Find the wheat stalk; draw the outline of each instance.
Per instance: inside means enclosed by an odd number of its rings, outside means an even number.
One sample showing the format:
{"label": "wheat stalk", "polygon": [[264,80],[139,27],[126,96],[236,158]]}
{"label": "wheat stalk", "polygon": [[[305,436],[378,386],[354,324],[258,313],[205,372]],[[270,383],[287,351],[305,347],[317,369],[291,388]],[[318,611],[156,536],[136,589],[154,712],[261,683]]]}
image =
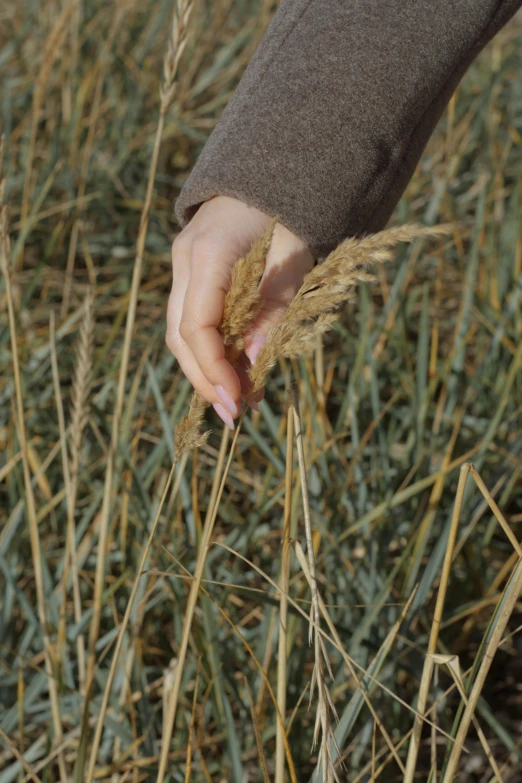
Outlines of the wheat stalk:
{"label": "wheat stalk", "polygon": [[[60,438],[60,447],[62,458],[62,465],[67,505],[67,531],[64,561],[64,567],[61,582],[62,603],[60,609],[60,619],[57,637],[58,650],[65,646],[66,632],[66,613],[69,573],[69,560],[73,558],[73,583],[75,610],[75,621],[78,622],[81,618],[81,608],[76,559],[74,521],[74,509],[76,501],[76,489],[72,487],[67,449],[65,419],[60,385],[56,346],[55,323],[54,311],[51,311],[49,327],[52,373]],[[80,692],[83,693],[85,667],[83,636],[80,632],[77,638],[77,648]],[[79,614],[76,607],[80,607]]]}
{"label": "wheat stalk", "polygon": [[[39,618],[43,640],[45,668],[48,686],[54,735],[54,744],[60,746],[63,739],[63,732],[55,667],[56,663],[48,626],[42,554],[35,499],[31,479],[28,442],[26,430],[18,349],[15,313],[8,261],[11,255],[7,207],[4,203],[5,180],[0,179],[0,270],[4,276],[11,344],[16,405],[16,425],[22,457],[23,474],[27,512]],[[59,750],[58,756],[59,780],[63,783],[67,780],[67,771],[63,751]],[[0,138],[0,174],[3,161],[3,138]]]}
{"label": "wheat stalk", "polygon": [[[233,364],[243,348],[243,338],[262,304],[259,288],[275,226],[274,220],[265,235],[258,240],[247,254],[234,265],[230,288],[225,297],[224,312],[220,327],[225,345],[225,355]],[[211,496],[205,520],[195,572],[184,617],[183,630],[174,682],[168,701],[164,718],[164,732],[157,779],[158,783],[162,783],[166,771],[169,745],[175,721],[181,685],[181,680],[198,594],[218,508],[240,429],[243,412],[227,460],[224,465],[229,430],[224,429],[218,463],[216,468]],[[176,460],[189,451],[199,446],[207,439],[209,432],[201,433],[205,409],[208,405],[205,399],[194,392],[188,413],[180,422],[175,429],[176,451]]]}
{"label": "wheat stalk", "polygon": [[[448,231],[447,227],[427,228],[413,225],[390,229],[361,239],[349,238],[340,244],[325,261],[307,274],[300,289],[290,304],[281,322],[269,332],[266,343],[249,373],[252,384],[251,397],[264,386],[267,373],[280,357],[296,358],[315,349],[323,333],[330,328],[342,304],[351,298],[358,283],[374,281],[374,277],[368,270],[370,264],[381,263],[391,260],[396,243],[442,234]],[[325,679],[325,667],[329,669],[329,661],[320,630],[321,614],[315,567],[305,461],[297,391],[294,386],[292,406],[300,471],[312,604],[310,619],[310,642],[314,641],[315,660],[312,679],[310,698],[317,686],[318,704],[314,733],[314,746],[322,736],[319,754],[319,767],[322,771],[325,783],[339,780],[330,751],[333,746],[339,754],[329,715],[336,713]],[[278,775],[281,776],[281,753],[279,753]]]}
{"label": "wheat stalk", "polygon": [[[88,714],[93,682],[96,657],[96,644],[99,634],[102,606],[102,599],[105,577],[105,567],[110,511],[113,491],[115,460],[118,444],[132,340],[136,316],[138,295],[142,277],[145,246],[154,186],[166,116],[175,94],[177,85],[176,79],[181,55],[188,42],[188,23],[194,7],[194,0],[177,0],[172,32],[164,62],[164,80],[160,90],[160,107],[144,203],[141,215],[136,251],[118,382],[118,386],[112,425],[111,440],[108,457],[99,527],[98,550],[93,607],[93,613],[89,636],[89,652],[86,681],[86,697],[84,707],[84,726]],[[111,667],[93,740],[86,779],[88,783],[92,781],[103,728],[103,721],[116,668]],[[159,518],[159,512],[144,551],[147,556]],[[164,495],[165,497],[174,474],[175,463],[172,468]],[[135,596],[134,588],[128,603],[131,607]],[[121,629],[118,641],[121,650],[123,634]],[[146,560],[143,556],[138,579]],[[124,619],[128,623],[130,607]]]}
{"label": "wheat stalk", "polygon": [[[290,544],[292,508],[292,493],[294,448],[294,423],[292,405],[288,409],[287,422],[286,461],[282,552],[280,578],[280,585],[281,593],[280,597],[277,677],[277,702],[283,721],[286,714],[287,665],[288,611],[288,603],[286,595],[288,593],[290,580]],[[276,734],[275,783],[283,783],[284,779],[285,751],[283,733],[283,727],[278,722]]]}
{"label": "wheat stalk", "polygon": [[[94,291],[89,288],[84,305],[84,314],[80,327],[80,331],[75,354],[75,369],[72,393],[73,411],[72,415],[70,449],[71,453],[70,470],[68,468],[66,454],[64,454],[64,473],[66,477],[67,497],[67,534],[64,571],[63,575],[64,597],[67,593],[70,566],[72,578],[74,612],[75,622],[79,624],[82,617],[82,611],[76,551],[76,531],[74,519],[77,499],[82,440],[89,413],[89,397],[92,378],[92,364],[94,336]],[[77,639],[79,679],[80,692],[85,694],[85,642],[83,633],[79,633]],[[55,371],[56,378],[55,382],[57,401],[60,399],[57,367]]]}
{"label": "wheat stalk", "polygon": [[26,779],[30,779],[35,783],[42,783],[41,779],[37,775],[32,767],[27,762],[23,755],[21,754],[16,746],[2,728],[0,726],[0,737],[10,751],[20,764],[25,771],[27,775]]}
{"label": "wheat stalk", "polygon": [[[41,118],[45,92],[45,87],[57,58],[59,57],[67,32],[67,24],[79,1],[73,0],[70,4],[65,5],[52,30],[46,41],[42,55],[42,63],[37,75],[33,95],[31,124],[25,168],[20,221],[23,230],[24,225],[28,217],[32,186],[31,182],[33,165],[35,154],[39,123]],[[15,270],[23,257],[24,243],[23,241],[14,262]]]}
{"label": "wheat stalk", "polygon": [[173,684],[166,707],[166,714],[164,718],[164,729],[156,783],[163,783],[167,767],[170,741],[172,736],[180,692],[182,676],[189,642],[190,633],[199,591],[201,584],[207,555],[210,548],[212,535],[219,505],[232,460],[240,429],[239,425],[235,432],[231,447],[225,464],[226,449],[230,432],[227,428],[223,428],[221,446],[214,476],[211,498],[203,527],[194,576],[191,583],[187,606],[184,614],[182,635],[177,656],[177,665]]}

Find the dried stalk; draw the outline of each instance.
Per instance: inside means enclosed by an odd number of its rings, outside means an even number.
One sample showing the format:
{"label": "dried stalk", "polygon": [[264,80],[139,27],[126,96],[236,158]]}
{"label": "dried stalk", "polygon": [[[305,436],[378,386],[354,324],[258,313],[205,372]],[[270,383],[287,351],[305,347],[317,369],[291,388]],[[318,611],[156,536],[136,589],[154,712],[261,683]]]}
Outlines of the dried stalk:
{"label": "dried stalk", "polygon": [[[371,263],[383,263],[392,259],[394,247],[400,242],[411,242],[417,238],[438,236],[449,232],[449,227],[427,227],[407,225],[376,233],[362,239],[348,238],[333,251],[326,260],[308,273],[280,323],[271,329],[254,365],[249,371],[252,387],[247,402],[254,398],[265,384],[266,375],[281,357],[296,358],[311,352],[320,344],[322,334],[329,330],[336,319],[339,308],[352,297],[358,283],[374,281],[375,277],[366,270]],[[225,297],[224,312],[219,329],[225,345],[225,356],[234,367],[244,347],[243,339],[263,305],[259,287],[276,223],[275,219],[265,234],[253,247],[249,253],[234,265],[230,289]],[[189,413],[180,426],[197,441],[203,418],[202,410],[208,405],[195,394]]]}
{"label": "dried stalk", "polygon": [[0,726],[0,737],[10,751],[20,764],[26,773],[28,778],[34,782],[32,783],[43,783],[32,768],[27,762],[22,754],[18,750],[16,746],[2,728]]}
{"label": "dried stalk", "polygon": [[451,569],[456,538],[466,483],[470,470],[470,463],[466,463],[461,467],[453,515],[442,570],[434,616],[431,628],[427,652],[424,662],[417,702],[417,715],[415,716],[412,736],[410,742],[404,779],[404,783],[413,783],[420,744],[423,720],[425,714],[433,668],[433,656],[436,652],[437,644]]}
{"label": "dried stalk", "polygon": [[[349,658],[345,661],[351,677],[361,690],[361,694],[374,720],[374,724],[378,727],[388,747],[400,770],[404,774],[404,766],[387,731],[378,716],[370,700],[364,682],[364,676],[359,678]],[[386,646],[390,648],[398,633],[401,625],[413,601],[416,591],[414,590],[403,608],[399,617],[389,632],[377,654]],[[322,615],[337,646],[341,647],[342,643],[334,624],[320,595],[319,600]],[[299,563],[308,582],[311,582],[309,567],[303,550],[299,542],[295,542],[294,547],[295,553]]]}
{"label": "dried stalk", "polygon": [[[283,523],[283,541],[280,582],[280,601],[278,651],[277,678],[277,702],[283,721],[286,714],[287,633],[288,609],[287,595],[289,588],[290,558],[290,528],[292,504],[292,489],[294,446],[293,408],[289,407],[287,418],[286,460],[284,512]],[[282,727],[277,724],[276,740],[275,783],[284,783],[285,751]]]}
{"label": "dried stalk", "polygon": [[[408,226],[383,232],[361,240],[347,239],[322,264],[307,275],[300,290],[290,305],[282,322],[270,331],[267,342],[250,372],[254,395],[263,386],[267,372],[279,357],[300,355],[316,346],[318,338],[332,323],[341,304],[350,296],[358,282],[373,280],[366,270],[367,263],[391,260],[393,246],[401,241],[411,241],[415,238],[440,234],[445,230]],[[335,741],[330,720],[330,711],[335,712],[325,681],[323,664],[329,665],[320,630],[320,609],[316,578],[304,459],[297,399],[294,395],[293,415],[298,447],[312,594],[311,633],[315,640],[315,663],[312,687],[317,683],[319,703],[314,740],[322,733],[320,757],[327,783],[338,778],[331,759],[330,743]],[[258,288],[273,230],[273,224],[270,231],[235,268],[230,289],[227,295],[221,329],[230,360],[236,359],[243,348],[242,338],[261,305]],[[214,522],[207,527],[207,517],[201,550],[186,612],[176,680],[171,696],[166,724],[168,735],[164,737],[157,783],[163,780],[179,694],[182,668],[187,651],[189,635],[208,545]],[[200,429],[206,405],[205,401],[195,395],[189,413],[176,429],[177,445],[198,445],[201,441]],[[285,769],[280,740],[276,767],[279,778]],[[215,519],[224,476],[210,518]],[[279,664],[282,672],[283,665],[280,645]],[[278,697],[282,705],[284,696],[280,690]],[[279,676],[281,690],[285,679]]]}
{"label": "dried stalk", "polygon": [[[340,654],[347,665],[349,664],[362,673],[366,679],[390,697],[405,710],[419,716],[418,711],[395,693],[366,669],[346,652],[343,646],[337,642],[333,635],[328,634],[319,626],[318,631],[324,641],[332,645]],[[280,594],[280,586],[254,562],[222,542],[216,543],[216,545],[238,558],[246,564],[274,588],[276,594]],[[315,620],[308,615],[297,601],[287,594],[288,602],[298,614],[315,626]],[[397,623],[402,622],[404,616],[410,605],[414,594],[405,606],[398,621],[390,633],[398,631]],[[453,738],[441,728],[437,727],[438,733],[449,741],[453,743]],[[424,717],[425,722],[430,726],[434,725],[432,721]],[[305,575],[307,571],[303,568]]]}
{"label": "dried stalk", "polygon": [[[518,564],[512,574],[511,583],[517,578],[517,569],[522,561],[520,557],[521,549],[518,542],[476,469],[471,463],[465,463],[461,468],[454,509],[441,577],[434,617],[432,624],[427,654],[424,663],[418,698],[418,714],[415,718],[409,750],[404,783],[413,783],[423,721],[421,716],[425,714],[437,644],[454,552],[457,532],[462,508],[467,477],[471,475],[513,546],[518,557]],[[478,700],[484,680],[511,613],[512,609],[505,609],[491,639],[468,701],[464,700],[466,706],[450,756],[444,777],[444,783],[451,781],[455,772],[462,746]],[[497,639],[496,646],[492,645],[493,639]],[[502,630],[498,637],[498,625]],[[508,608],[512,597],[509,594]]]}
{"label": "dried stalk", "polygon": [[519,559],[504,592],[504,596],[507,596],[498,621],[494,629],[485,651],[484,656],[472,688],[463,714],[458,729],[443,779],[443,783],[453,783],[463,744],[470,726],[486,678],[496,652],[501,643],[505,629],[522,591],[522,559]]}
{"label": "dried stalk", "polygon": [[97,721],[90,758],[88,771],[86,779],[87,783],[92,783],[97,754],[101,740],[104,719],[107,709],[110,695],[126,629],[127,629],[131,612],[138,589],[140,580],[145,570],[148,557],[166,498],[168,494],[178,462],[180,467],[173,489],[173,494],[177,494],[183,473],[186,453],[177,455],[169,474],[147,542],[142,555],[137,575],[135,579],[118,635]]}
{"label": "dried stalk", "polygon": [[186,754],[185,777],[185,783],[190,783],[191,778],[192,766],[193,740],[195,732],[198,690],[201,665],[201,660],[198,660],[198,665],[196,674],[194,691],[192,705],[192,710]]}
{"label": "dried stalk", "polygon": [[191,628],[207,555],[210,547],[212,533],[217,516],[217,512],[232,459],[240,428],[238,425],[235,432],[233,440],[225,467],[223,469],[228,441],[229,432],[228,428],[223,428],[222,442],[214,477],[214,486],[218,489],[212,493],[215,497],[215,502],[208,509],[204,524],[194,577],[191,583],[188,601],[184,616],[182,637],[178,653],[174,684],[170,693],[166,716],[164,718],[164,730],[157,779],[157,783],[163,783],[167,764],[169,747],[175,720],[183,670],[188,647]]}
{"label": "dried stalk", "polygon": [[[436,667],[434,682],[436,688],[436,680],[438,669],[442,665],[447,666],[449,672],[456,686],[460,696],[465,706],[469,705],[463,680],[460,671],[460,664],[458,656],[454,655],[434,655],[433,660]],[[475,714],[472,714],[472,720],[478,737],[495,776],[496,783],[503,783],[503,778],[494,758],[491,748]],[[436,783],[436,743],[432,741],[432,767],[435,771],[434,776],[434,783]],[[437,714],[436,709],[434,712],[434,721]]]}
{"label": "dried stalk", "polygon": [[253,246],[246,256],[238,260],[233,268],[230,287],[225,298],[223,317],[220,329],[226,351],[227,359],[233,364],[244,347],[244,336],[262,308],[263,300],[260,294],[259,286],[265,269],[266,258],[269,251],[275,227],[277,221],[273,220],[265,233]]}
{"label": "dried stalk", "polygon": [[310,693],[312,699],[315,684],[318,692],[318,706],[313,741],[315,746],[319,737],[319,728],[321,728],[321,745],[319,753],[319,765],[322,769],[324,783],[340,782],[330,752],[330,745],[333,744],[339,754],[330,719],[330,711],[337,718],[334,706],[325,680],[324,665],[331,672],[324,642],[320,634],[321,615],[315,567],[315,557],[314,553],[306,469],[297,389],[294,384],[292,388],[292,408],[299,466],[307,551],[312,599],[312,604],[310,630],[310,644],[314,640],[315,660]]}
{"label": "dried stalk", "polygon": [[232,629],[246,649],[257,668],[263,680],[274,705],[277,716],[278,724],[282,727],[289,773],[291,783],[297,783],[297,779],[294,765],[288,740],[288,733],[284,727],[283,718],[279,711],[277,700],[269,679],[262,665],[251,646],[246,640],[238,628],[216,600],[210,594],[202,585],[201,589],[203,594],[209,598],[214,604],[217,610]]}
{"label": "dried stalk", "polygon": [[[215,474],[216,496],[215,503],[210,505],[204,529],[201,550],[203,557],[198,563],[185,617],[184,633],[180,650],[174,682],[168,705],[166,721],[166,734],[163,739],[158,776],[158,781],[162,779],[168,754],[168,748],[177,706],[183,666],[189,634],[206,556],[228,467],[220,484],[222,461]],[[201,434],[200,431],[207,403],[201,396],[194,393],[188,413],[176,427],[176,458],[168,480],[165,492],[170,485],[174,469],[181,457],[204,443],[208,436],[208,432]],[[264,265],[274,226],[272,223],[269,231],[252,249],[242,262],[238,262],[239,270],[233,280],[229,294],[228,314],[234,312],[233,302],[241,289],[244,282],[254,280],[256,292],[264,269]],[[124,631],[127,625],[138,584],[138,578],[134,585],[120,631],[114,657],[105,691],[92,749],[88,775],[93,774],[95,758],[101,737],[103,717],[107,709],[108,699],[114,676],[116,663],[121,647]],[[252,318],[252,312],[244,312],[241,320],[237,317],[226,328],[233,348],[237,350],[238,342],[233,339],[243,334]],[[164,493],[139,569],[138,577],[143,570],[158,522],[165,495]],[[259,294],[250,295],[250,304],[255,308],[255,300],[259,300]],[[226,448],[228,433],[224,432],[223,443]],[[229,320],[224,319],[225,326]]]}
{"label": "dried stalk", "polygon": [[[42,558],[35,499],[31,479],[29,460],[29,450],[25,426],[25,416],[23,402],[21,377],[18,354],[16,322],[8,262],[10,255],[10,244],[8,232],[8,223],[7,206],[2,203],[6,184],[3,180],[0,184],[0,268],[5,279],[6,292],[16,400],[16,424],[22,457],[25,497],[29,527],[32,557],[37,597],[38,613],[42,632],[45,664],[51,707],[54,741],[58,746],[62,744],[63,734],[59,705],[57,682],[53,658],[54,656],[48,628]],[[64,783],[68,780],[63,750],[58,753],[59,778]],[[0,162],[3,155],[3,144],[0,144]]]}
{"label": "dried stalk", "polygon": [[[79,0],[71,0],[63,9],[55,24],[53,29],[46,41],[42,56],[42,64],[37,76],[33,95],[31,125],[25,169],[20,220],[22,231],[29,214],[29,206],[31,195],[31,181],[33,164],[35,153],[38,128],[41,118],[46,84],[52,71],[55,62],[61,51],[67,32],[68,21]],[[17,257],[14,261],[14,267],[18,270],[18,265],[23,256],[24,244],[23,241],[18,251]]]}
{"label": "dried stalk", "polygon": [[244,676],[244,685],[247,692],[254,730],[259,760],[263,776],[263,783],[270,783],[270,778],[266,758],[264,751],[260,727],[251,690],[246,676]]}

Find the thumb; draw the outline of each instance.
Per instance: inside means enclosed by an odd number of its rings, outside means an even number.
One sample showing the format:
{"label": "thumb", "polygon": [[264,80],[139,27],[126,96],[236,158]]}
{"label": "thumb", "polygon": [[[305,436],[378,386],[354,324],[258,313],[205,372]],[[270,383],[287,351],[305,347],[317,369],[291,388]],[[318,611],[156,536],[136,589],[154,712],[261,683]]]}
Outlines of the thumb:
{"label": "thumb", "polygon": [[270,329],[281,321],[290,303],[300,287],[306,274],[314,266],[314,258],[310,250],[302,240],[279,223],[275,230],[271,246],[267,258],[264,274],[260,284],[260,290],[263,302],[262,308],[245,338],[245,354],[253,365]]}

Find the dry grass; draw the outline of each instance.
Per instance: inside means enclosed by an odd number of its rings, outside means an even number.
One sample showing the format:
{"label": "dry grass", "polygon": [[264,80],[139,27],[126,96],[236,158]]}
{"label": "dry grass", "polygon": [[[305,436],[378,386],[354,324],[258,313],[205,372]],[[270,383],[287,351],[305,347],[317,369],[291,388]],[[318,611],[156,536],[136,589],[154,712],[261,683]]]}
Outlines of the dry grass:
{"label": "dry grass", "polygon": [[450,227],[425,227],[409,225],[385,230],[364,238],[349,238],[343,242],[320,264],[316,266],[306,275],[302,285],[279,324],[273,327],[268,334],[266,344],[261,348],[254,367],[249,371],[253,395],[264,386],[267,374],[280,358],[294,359],[308,355],[316,349],[318,340],[329,330],[338,318],[340,308],[352,299],[358,284],[375,282],[375,277],[369,270],[372,264],[388,262],[393,258],[393,249],[399,242],[410,242],[423,237],[435,237],[450,233]]}
{"label": "dry grass", "polygon": [[245,257],[238,260],[233,269],[230,288],[225,297],[223,317],[220,329],[227,352],[227,357],[234,366],[235,360],[244,348],[243,338],[261,310],[263,302],[259,292],[259,287],[265,268],[266,259],[268,254],[276,222],[274,220],[266,233],[255,243],[250,251]]}
{"label": "dry grass", "polygon": [[[0,254],[0,781],[192,781],[415,780],[516,783],[520,775],[520,629],[522,474],[521,141],[521,31],[516,22],[483,53],[458,90],[397,212],[396,222],[419,226],[348,241],[310,273],[282,325],[274,329],[255,368],[254,384],[268,383],[260,413],[244,414],[232,440],[196,397],[187,420],[190,389],[163,344],[165,302],[169,286],[172,201],[274,11],[271,3],[178,1],[175,8],[159,2],[70,3],[59,6],[46,0],[39,7],[8,5],[1,10],[0,58],[5,74],[0,112],[5,141]],[[231,360],[242,350],[242,334],[254,312],[270,233],[236,269],[222,328]],[[286,393],[295,381],[298,399]]]}

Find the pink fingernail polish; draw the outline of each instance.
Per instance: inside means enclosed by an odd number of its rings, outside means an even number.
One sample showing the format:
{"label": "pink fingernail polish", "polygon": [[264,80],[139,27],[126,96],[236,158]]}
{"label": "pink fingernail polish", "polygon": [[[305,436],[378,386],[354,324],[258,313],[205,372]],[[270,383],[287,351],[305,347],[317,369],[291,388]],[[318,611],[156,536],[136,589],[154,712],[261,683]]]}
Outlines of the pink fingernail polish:
{"label": "pink fingernail polish", "polygon": [[250,361],[253,366],[257,358],[259,352],[266,342],[266,337],[260,334],[256,334],[252,340],[249,346],[245,350],[245,352]]}
{"label": "pink fingernail polish", "polygon": [[249,403],[249,405],[254,411],[259,412],[260,410],[258,403],[256,400],[252,399]]}
{"label": "pink fingernail polish", "polygon": [[238,414],[238,410],[236,405],[233,399],[229,393],[220,385],[216,385],[215,388],[217,393],[226,409],[227,409],[232,416],[236,416]]}
{"label": "pink fingernail polish", "polygon": [[217,403],[212,406],[218,415],[227,426],[233,431],[234,429],[234,422],[230,414],[224,407]]}

